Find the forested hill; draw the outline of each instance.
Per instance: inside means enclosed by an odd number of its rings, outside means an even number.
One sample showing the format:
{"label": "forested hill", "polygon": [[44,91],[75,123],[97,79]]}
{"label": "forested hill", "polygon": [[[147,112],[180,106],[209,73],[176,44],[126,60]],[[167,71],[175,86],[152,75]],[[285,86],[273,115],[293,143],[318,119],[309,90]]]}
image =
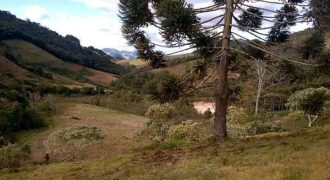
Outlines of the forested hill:
{"label": "forested hill", "polygon": [[34,22],[28,20],[26,21],[19,19],[15,16],[6,11],[0,11],[0,40],[17,39],[21,39],[30,42],[48,52],[65,61],[74,63],[82,65],[91,68],[115,74],[122,74],[123,68],[116,64],[111,61],[112,57],[107,55],[102,51],[93,47],[82,47],[79,40],[75,36],[68,35],[64,37],[53,31]]}

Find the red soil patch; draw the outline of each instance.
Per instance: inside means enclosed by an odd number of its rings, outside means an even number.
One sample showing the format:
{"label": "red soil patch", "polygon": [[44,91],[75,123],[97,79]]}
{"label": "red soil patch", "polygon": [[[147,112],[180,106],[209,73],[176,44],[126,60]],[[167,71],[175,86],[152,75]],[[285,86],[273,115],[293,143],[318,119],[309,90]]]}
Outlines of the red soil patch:
{"label": "red soil patch", "polygon": [[0,56],[0,73],[3,73],[8,72],[14,74],[16,78],[21,79],[25,79],[28,74],[28,72],[6,58],[2,56]]}

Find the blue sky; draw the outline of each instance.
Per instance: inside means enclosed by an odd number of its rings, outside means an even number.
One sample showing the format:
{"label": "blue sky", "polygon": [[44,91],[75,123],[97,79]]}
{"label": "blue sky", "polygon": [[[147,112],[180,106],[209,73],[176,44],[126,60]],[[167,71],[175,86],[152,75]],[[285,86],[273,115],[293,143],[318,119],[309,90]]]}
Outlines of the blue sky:
{"label": "blue sky", "polygon": [[[121,27],[121,23],[117,15],[118,13],[118,0],[1,0],[1,10],[9,11],[13,14],[22,19],[29,19],[58,32],[62,35],[71,34],[79,38],[83,46],[93,46],[97,48],[115,48],[119,50],[133,50],[133,48],[128,46],[126,41],[122,36],[120,28]],[[149,27],[146,31],[151,39],[159,44],[164,44],[160,35],[159,34],[157,29],[153,27]],[[213,0],[186,0],[189,2],[194,4],[194,7],[204,7],[209,5]],[[221,10],[208,13],[204,13],[199,16],[204,20],[219,15]],[[258,7],[266,7],[274,10],[280,8],[273,5],[259,3]],[[293,31],[303,30],[310,25],[304,24],[293,27]],[[167,52],[175,51],[178,49],[161,49]],[[240,34],[249,37],[247,33],[240,32]],[[266,22],[263,26],[270,26]],[[281,0],[272,0],[275,1],[283,1]]]}

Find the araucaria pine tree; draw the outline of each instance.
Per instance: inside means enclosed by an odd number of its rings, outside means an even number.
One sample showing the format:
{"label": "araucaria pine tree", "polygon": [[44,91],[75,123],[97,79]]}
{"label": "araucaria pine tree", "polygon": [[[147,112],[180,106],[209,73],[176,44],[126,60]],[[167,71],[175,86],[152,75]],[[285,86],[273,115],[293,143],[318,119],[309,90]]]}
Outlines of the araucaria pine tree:
{"label": "araucaria pine tree", "polygon": [[[148,61],[155,68],[162,67],[166,65],[164,58],[167,55],[162,52],[154,49],[157,46],[172,48],[183,47],[184,50],[193,49],[200,59],[203,59],[204,63],[200,63],[212,69],[205,74],[205,78],[201,78],[199,83],[195,86],[199,87],[201,83],[205,82],[207,78],[216,76],[214,97],[215,99],[215,106],[214,135],[218,140],[227,137],[226,123],[229,91],[228,82],[228,76],[229,68],[234,52],[249,55],[243,48],[238,48],[236,44],[244,44],[245,47],[252,47],[284,61],[288,61],[308,65],[302,62],[289,59],[269,50],[270,45],[279,44],[287,40],[290,34],[290,27],[309,21],[313,21],[316,14],[320,19],[319,13],[312,13],[311,2],[306,0],[213,0],[208,7],[195,8],[193,3],[188,0],[120,0],[119,9],[119,15],[122,21],[122,31],[129,44],[134,46],[137,50],[139,57]],[[157,44],[152,42],[152,39],[148,38],[145,29],[149,26],[153,26],[158,28],[160,33],[164,40],[164,44]],[[207,19],[201,17],[207,13],[214,16]],[[253,38],[248,38],[238,32],[241,31]],[[255,38],[263,43],[256,43],[250,39]],[[235,46],[231,46],[231,41],[236,41]],[[186,76],[183,80],[187,80]],[[197,72],[193,70],[190,72]]]}

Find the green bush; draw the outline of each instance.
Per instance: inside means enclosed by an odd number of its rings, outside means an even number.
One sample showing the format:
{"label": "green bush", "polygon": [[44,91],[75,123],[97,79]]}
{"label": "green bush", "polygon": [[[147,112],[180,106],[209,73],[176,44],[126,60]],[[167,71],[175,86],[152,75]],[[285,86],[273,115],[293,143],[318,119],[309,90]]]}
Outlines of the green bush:
{"label": "green bush", "polygon": [[140,139],[141,137],[145,137],[155,142],[162,142],[167,138],[167,134],[169,129],[169,126],[167,122],[166,123],[164,119],[150,119],[146,121],[145,124],[144,128],[137,134],[137,138]]}
{"label": "green bush", "polygon": [[327,88],[321,87],[319,88],[310,88],[295,92],[293,95],[291,95],[288,101],[287,106],[292,109],[295,110],[299,109],[303,110],[305,115],[307,116],[309,121],[308,125],[310,128],[315,121],[322,112],[324,108],[325,103],[329,100],[330,100],[330,92]]}
{"label": "green bush", "polygon": [[203,136],[199,128],[200,124],[201,123],[194,122],[191,120],[187,120],[176,126],[173,129],[169,131],[168,135],[170,140],[184,140],[188,142],[197,141],[198,141],[202,140]]}
{"label": "green bush", "polygon": [[24,147],[25,148],[20,148],[16,145],[10,144],[12,145],[10,145],[0,148],[0,169],[9,168],[18,168],[20,165],[21,161],[29,156],[31,152],[26,149],[28,148]]}
{"label": "green bush", "polygon": [[78,150],[82,148],[98,142],[104,138],[104,134],[103,133],[99,128],[91,126],[83,125],[74,125],[76,126],[61,129],[52,133],[48,138],[47,142],[47,146],[49,150],[55,149],[59,146],[64,145],[72,145]]}
{"label": "green bush", "polygon": [[174,112],[174,107],[171,105],[167,103],[163,104],[155,104],[149,107],[145,115],[147,118],[154,119],[169,119],[173,117],[174,117],[175,113]]}
{"label": "green bush", "polygon": [[256,117],[253,114],[253,113],[246,109],[238,107],[230,107],[228,113],[228,118],[232,125],[233,124],[244,124],[249,123],[255,120]]}
{"label": "green bush", "polygon": [[280,125],[278,123],[272,122],[266,122],[259,120],[255,120],[248,124],[247,129],[248,136],[249,135],[253,135],[266,133],[271,132],[276,132],[280,131]]}
{"label": "green bush", "polygon": [[41,112],[49,114],[54,114],[56,112],[56,108],[54,104],[49,100],[43,100],[45,101],[40,101],[42,102],[38,103],[36,109]]}
{"label": "green bush", "polygon": [[213,114],[210,109],[207,109],[204,113],[203,115],[205,119],[210,119],[213,115]]}
{"label": "green bush", "polygon": [[8,106],[10,107],[1,108],[0,111],[0,132],[7,133],[17,132],[23,130],[35,129],[38,128],[45,127],[46,125],[45,121],[35,109],[29,109],[31,108],[26,109],[25,107],[18,103],[14,103],[10,105]]}
{"label": "green bush", "polygon": [[152,80],[147,82],[143,87],[147,93],[151,95],[151,98],[161,103],[172,102],[176,101],[177,100],[182,96],[184,88],[182,83],[180,79],[176,76],[167,72],[163,73],[161,73],[156,76],[156,78]]}
{"label": "green bush", "polygon": [[290,113],[286,116],[285,116],[281,122],[281,129],[286,130],[298,130],[302,128],[306,127],[307,124],[301,123],[307,120],[305,119],[304,115],[305,114],[301,111],[295,111]]}

